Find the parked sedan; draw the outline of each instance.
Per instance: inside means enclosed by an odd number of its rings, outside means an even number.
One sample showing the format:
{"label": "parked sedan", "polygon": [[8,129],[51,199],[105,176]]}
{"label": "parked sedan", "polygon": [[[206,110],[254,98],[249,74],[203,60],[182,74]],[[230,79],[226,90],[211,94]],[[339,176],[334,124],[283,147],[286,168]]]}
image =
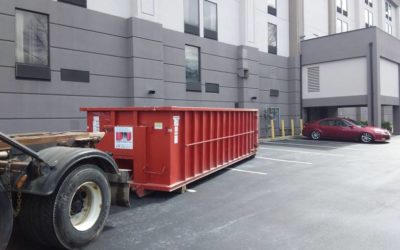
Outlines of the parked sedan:
{"label": "parked sedan", "polygon": [[311,138],[317,140],[323,138],[328,138],[350,140],[360,140],[361,142],[368,143],[375,141],[385,141],[390,139],[391,135],[389,131],[385,129],[375,127],[367,126],[360,126],[354,121],[350,119],[344,118],[327,118],[319,120],[310,123],[306,123],[302,132],[303,135]]}

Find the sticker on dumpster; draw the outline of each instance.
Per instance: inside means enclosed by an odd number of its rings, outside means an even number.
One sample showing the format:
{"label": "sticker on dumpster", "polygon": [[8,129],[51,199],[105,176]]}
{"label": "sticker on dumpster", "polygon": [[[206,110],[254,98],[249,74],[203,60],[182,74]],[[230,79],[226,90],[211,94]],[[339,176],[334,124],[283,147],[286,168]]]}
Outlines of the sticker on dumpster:
{"label": "sticker on dumpster", "polygon": [[162,130],[163,128],[163,123],[161,122],[155,122],[154,125],[154,129],[157,130]]}
{"label": "sticker on dumpster", "polygon": [[174,126],[174,144],[178,144],[179,140],[179,126],[180,116],[173,116]]}
{"label": "sticker on dumpster", "polygon": [[115,148],[118,149],[133,149],[133,128],[131,127],[115,127]]}
{"label": "sticker on dumpster", "polygon": [[93,131],[94,133],[99,132],[100,132],[100,121],[99,116],[94,116],[93,119]]}

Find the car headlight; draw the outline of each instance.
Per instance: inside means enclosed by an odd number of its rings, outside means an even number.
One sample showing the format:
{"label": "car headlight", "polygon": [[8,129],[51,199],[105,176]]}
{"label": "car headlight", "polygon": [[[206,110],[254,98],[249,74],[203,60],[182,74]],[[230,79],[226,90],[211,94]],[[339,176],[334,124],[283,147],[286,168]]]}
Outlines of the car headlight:
{"label": "car headlight", "polygon": [[374,129],[373,129],[375,133],[384,134],[387,132],[389,132],[382,129],[376,128]]}

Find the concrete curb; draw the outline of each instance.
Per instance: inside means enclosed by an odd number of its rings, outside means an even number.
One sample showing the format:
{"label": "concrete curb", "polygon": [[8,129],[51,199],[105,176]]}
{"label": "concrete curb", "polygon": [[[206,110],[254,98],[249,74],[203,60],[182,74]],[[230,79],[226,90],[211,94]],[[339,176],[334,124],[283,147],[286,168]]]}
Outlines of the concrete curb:
{"label": "concrete curb", "polygon": [[289,139],[303,139],[306,137],[299,135],[295,135],[297,136],[292,136],[278,137],[274,138],[276,139],[266,138],[259,138],[259,143],[264,143],[268,142],[281,141]]}

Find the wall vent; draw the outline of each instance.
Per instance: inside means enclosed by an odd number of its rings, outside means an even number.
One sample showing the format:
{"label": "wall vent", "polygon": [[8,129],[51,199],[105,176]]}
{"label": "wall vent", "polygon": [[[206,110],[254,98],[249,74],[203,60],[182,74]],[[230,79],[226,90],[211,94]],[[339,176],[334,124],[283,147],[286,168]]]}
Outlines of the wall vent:
{"label": "wall vent", "polygon": [[308,92],[320,92],[320,71],[319,66],[315,66],[317,67],[309,67],[307,72],[308,86]]}

